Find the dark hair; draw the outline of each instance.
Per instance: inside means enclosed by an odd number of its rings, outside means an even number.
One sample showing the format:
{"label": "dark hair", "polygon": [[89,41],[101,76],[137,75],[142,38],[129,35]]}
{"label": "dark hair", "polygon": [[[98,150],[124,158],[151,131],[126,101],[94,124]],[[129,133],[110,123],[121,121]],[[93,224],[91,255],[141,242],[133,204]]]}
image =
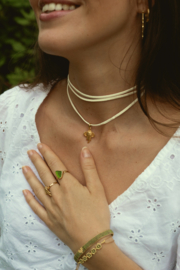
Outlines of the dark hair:
{"label": "dark hair", "polygon": [[[176,110],[180,109],[180,0],[155,0],[154,6],[151,0],[149,0],[150,15],[150,19],[145,28],[145,35],[143,43],[141,57],[137,74],[136,82],[137,88],[137,92],[139,103],[143,111],[155,128],[157,124],[170,127],[178,127],[180,124],[180,120],[173,120],[173,124],[166,124],[157,122],[156,120],[151,118],[148,111],[147,104],[147,96],[150,97],[154,104],[158,101],[172,105]],[[46,86],[50,84],[54,85],[57,82],[67,77],[69,66],[69,61],[62,57],[49,55],[45,53],[39,48],[38,44],[36,44],[36,51],[38,67],[38,71],[37,76],[32,84],[28,85],[31,88],[42,82]],[[140,95],[145,88],[145,93],[143,97]]]}

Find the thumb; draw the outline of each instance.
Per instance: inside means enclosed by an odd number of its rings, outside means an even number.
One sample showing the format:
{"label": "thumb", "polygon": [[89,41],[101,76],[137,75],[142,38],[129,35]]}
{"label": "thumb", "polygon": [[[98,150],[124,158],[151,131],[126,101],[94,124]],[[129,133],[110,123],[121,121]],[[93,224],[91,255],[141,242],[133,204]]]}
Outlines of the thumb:
{"label": "thumb", "polygon": [[81,153],[81,165],[85,178],[87,187],[91,193],[99,191],[97,192],[103,191],[104,193],[104,189],[100,180],[94,160],[90,151],[87,147],[83,147]]}

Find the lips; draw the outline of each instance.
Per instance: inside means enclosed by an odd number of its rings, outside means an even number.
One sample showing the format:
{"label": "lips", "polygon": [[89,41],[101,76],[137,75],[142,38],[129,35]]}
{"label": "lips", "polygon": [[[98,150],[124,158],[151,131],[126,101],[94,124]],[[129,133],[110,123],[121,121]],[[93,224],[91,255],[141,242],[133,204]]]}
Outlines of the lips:
{"label": "lips", "polygon": [[45,22],[49,21],[53,19],[59,18],[69,14],[73,12],[77,9],[78,9],[79,5],[78,6],[76,1],[76,3],[71,1],[58,1],[54,2],[53,0],[42,0],[42,2],[40,4],[41,13],[39,19],[41,20],[39,21]]}
{"label": "lips", "polygon": [[70,0],[72,1],[64,0],[66,1],[60,0],[40,0],[39,3],[39,7],[42,11],[43,6],[47,4],[52,4],[50,3],[59,4],[71,5],[80,6],[82,3],[81,2],[77,0],[78,1],[74,1]]}

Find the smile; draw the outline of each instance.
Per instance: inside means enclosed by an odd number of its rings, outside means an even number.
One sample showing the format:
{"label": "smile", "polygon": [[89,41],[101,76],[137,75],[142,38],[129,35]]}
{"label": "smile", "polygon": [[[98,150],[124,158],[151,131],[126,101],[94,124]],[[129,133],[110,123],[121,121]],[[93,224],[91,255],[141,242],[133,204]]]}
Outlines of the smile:
{"label": "smile", "polygon": [[77,2],[75,3],[71,1],[64,1],[59,0],[55,2],[51,2],[48,0],[42,0],[40,6],[41,11],[40,18],[41,21],[48,21],[56,18],[63,17],[68,14],[72,12],[81,6],[77,4]]}
{"label": "smile", "polygon": [[70,10],[74,10],[79,6],[72,4],[66,4],[56,3],[58,4],[52,3],[48,3],[50,4],[45,4],[42,8],[42,13],[49,13],[55,11],[62,11],[62,10],[66,11]]}

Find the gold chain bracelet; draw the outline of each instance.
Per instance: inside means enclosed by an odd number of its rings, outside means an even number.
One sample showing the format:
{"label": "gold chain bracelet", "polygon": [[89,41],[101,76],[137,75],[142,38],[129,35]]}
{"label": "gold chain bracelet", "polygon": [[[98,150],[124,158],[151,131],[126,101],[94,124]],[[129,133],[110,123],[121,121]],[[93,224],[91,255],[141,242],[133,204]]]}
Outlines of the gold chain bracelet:
{"label": "gold chain bracelet", "polygon": [[79,261],[80,257],[82,257],[83,254],[94,244],[101,239],[102,239],[106,236],[111,235],[113,236],[114,235],[113,231],[109,229],[110,230],[107,230],[99,234],[86,243],[86,244],[79,249],[74,256],[74,260],[77,262]]}
{"label": "gold chain bracelet", "polygon": [[98,250],[102,249],[102,245],[106,243],[108,243],[106,244],[114,242],[114,239],[110,236],[111,237],[107,237],[109,238],[105,240],[100,243],[98,243],[95,245],[96,246],[92,248],[90,252],[89,250],[88,254],[87,252],[86,255],[82,255],[78,262],[76,269],[77,270],[79,269],[80,264],[83,264],[88,260],[94,255],[95,255]]}

